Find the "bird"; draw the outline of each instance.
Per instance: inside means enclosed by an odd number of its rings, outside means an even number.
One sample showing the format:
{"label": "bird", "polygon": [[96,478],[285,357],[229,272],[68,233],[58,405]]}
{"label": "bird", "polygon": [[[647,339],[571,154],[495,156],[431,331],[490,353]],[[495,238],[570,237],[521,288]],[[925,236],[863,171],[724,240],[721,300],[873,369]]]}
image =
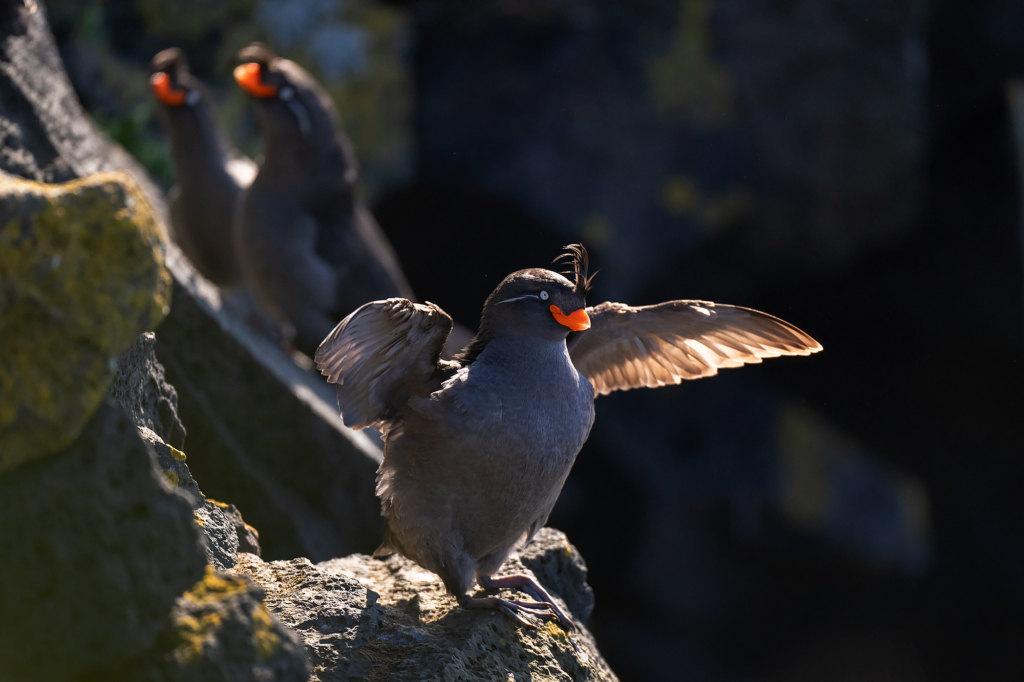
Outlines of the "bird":
{"label": "bird", "polygon": [[274,316],[294,328],[294,346],[310,356],[339,320],[365,302],[388,297],[414,298],[390,244],[371,214],[355,195],[357,164],[352,145],[341,128],[340,119],[327,93],[306,70],[288,59],[280,58],[263,44],[253,44],[239,51],[233,74],[238,84],[250,95],[263,141],[263,158],[254,181],[241,196],[234,232],[243,271],[259,300]]}
{"label": "bird", "polygon": [[158,104],[159,117],[169,140],[177,178],[168,195],[172,231],[175,241],[200,273],[218,286],[230,289],[242,287],[243,279],[234,244],[233,231],[235,207],[239,196],[256,175],[256,164],[229,145],[219,131],[208,91],[190,72],[186,56],[180,48],[173,47],[155,54],[150,63],[150,85]]}
{"label": "bird", "polygon": [[[786,355],[809,355],[823,348],[813,338],[788,322],[752,309],[696,300],[677,300],[637,307],[609,301],[589,308],[585,300],[591,286],[588,255],[583,245],[573,244],[556,261],[571,261],[570,279],[549,269],[533,268],[511,273],[486,297],[478,330],[470,344],[449,362],[439,356],[453,320],[437,305],[394,298],[366,303],[341,321],[322,343],[314,358],[317,367],[336,388],[342,420],[352,428],[377,427],[382,433],[384,456],[376,477],[376,491],[386,523],[384,539],[374,556],[398,553],[438,575],[462,608],[498,610],[527,628],[551,619],[571,631],[573,623],[538,582],[526,575],[493,577],[515,548],[528,544],[547,520],[573,464],[593,425],[595,397],[620,390],[671,385],[716,374],[718,370]],[[483,589],[516,588],[535,601],[469,596],[469,591],[477,582]]]}

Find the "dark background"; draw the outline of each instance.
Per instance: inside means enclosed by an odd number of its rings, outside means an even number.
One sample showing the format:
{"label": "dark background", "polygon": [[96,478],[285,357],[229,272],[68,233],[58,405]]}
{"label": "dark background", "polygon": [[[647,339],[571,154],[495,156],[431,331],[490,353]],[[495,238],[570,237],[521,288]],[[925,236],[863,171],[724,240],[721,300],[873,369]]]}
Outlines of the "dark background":
{"label": "dark background", "polygon": [[1024,3],[1007,0],[784,0],[498,0],[431,2],[63,0],[47,7],[71,77],[90,113],[168,186],[175,174],[152,110],[144,65],[158,49],[180,44],[219,99],[224,129],[247,154],[260,150],[252,121],[228,76],[230,55],[249,40],[261,39],[311,69],[328,86],[363,162],[364,191],[418,294],[473,327],[486,294],[510,271],[549,264],[565,243],[583,241],[599,274],[592,299],[644,304],[675,298],[699,298],[763,309],[799,326],[824,344],[825,352],[809,358],[774,360],[685,386],[604,396],[591,434],[549,523],[566,531],[587,559],[598,602],[590,624],[608,661],[623,680],[1006,680],[1024,677],[1024,418],[1021,183],[1011,103],[1014,79],[1024,77]]}

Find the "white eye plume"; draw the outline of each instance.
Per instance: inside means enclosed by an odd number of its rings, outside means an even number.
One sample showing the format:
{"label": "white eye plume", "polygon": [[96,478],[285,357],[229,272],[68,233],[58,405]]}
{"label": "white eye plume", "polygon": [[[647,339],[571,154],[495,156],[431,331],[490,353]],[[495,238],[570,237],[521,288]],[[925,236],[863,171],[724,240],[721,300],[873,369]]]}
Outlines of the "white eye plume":
{"label": "white eye plume", "polygon": [[541,300],[545,301],[549,299],[549,295],[547,291],[542,290],[539,295],[540,300]]}
{"label": "white eye plume", "polygon": [[522,295],[524,296],[515,297],[503,300],[497,303],[499,305],[505,303],[522,300],[530,298],[536,299],[541,297],[534,295]]}

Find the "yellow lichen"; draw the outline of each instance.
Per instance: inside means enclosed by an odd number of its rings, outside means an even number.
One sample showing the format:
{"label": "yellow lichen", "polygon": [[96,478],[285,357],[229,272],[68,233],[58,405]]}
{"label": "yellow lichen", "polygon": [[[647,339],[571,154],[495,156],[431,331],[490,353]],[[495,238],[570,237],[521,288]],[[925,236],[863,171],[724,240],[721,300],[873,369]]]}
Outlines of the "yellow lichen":
{"label": "yellow lichen", "polygon": [[256,536],[257,540],[259,539],[259,534],[258,530],[254,528],[254,527],[243,521],[244,524],[246,528]]}
{"label": "yellow lichen", "polygon": [[212,498],[206,498],[208,502],[209,502],[220,508],[225,509],[229,506],[227,503],[221,502],[216,500]]}
{"label": "yellow lichen", "polygon": [[183,615],[175,621],[176,633],[183,643],[174,649],[172,655],[178,662],[186,664],[198,658],[202,653],[204,644],[214,633],[221,623],[221,615],[216,612],[209,612],[197,618],[190,615]]}
{"label": "yellow lichen", "polygon": [[254,629],[254,639],[258,655],[264,660],[271,657],[280,645],[280,638],[274,630],[274,623],[265,605],[261,603],[256,606],[252,614]]}
{"label": "yellow lichen", "polygon": [[566,643],[568,640],[568,635],[564,630],[552,621],[547,621],[539,628],[539,632],[562,643]]}
{"label": "yellow lichen", "polygon": [[164,475],[167,480],[172,486],[177,487],[179,484],[179,477],[177,473],[173,471],[169,470],[164,470]]}
{"label": "yellow lichen", "polygon": [[197,526],[201,527],[205,527],[205,520],[196,512],[194,512],[194,522]]}
{"label": "yellow lichen", "polygon": [[[245,593],[250,588],[245,578],[218,575],[213,566],[207,565],[205,577],[183,594],[182,599],[192,612],[178,617],[174,621],[175,631],[181,643],[172,652],[171,656],[181,664],[187,664],[202,654],[205,642],[216,636],[216,632],[222,623],[223,601],[234,595]],[[254,606],[251,615],[253,630],[253,644],[259,657],[265,660],[271,657],[280,646],[281,642],[272,617],[264,603],[260,602]],[[198,610],[201,614],[192,615]]]}
{"label": "yellow lichen", "polygon": [[135,342],[140,332],[156,328],[170,303],[171,279],[163,261],[166,232],[138,186],[128,174],[106,173],[59,185],[30,182],[0,172],[0,213],[6,222],[0,225],[0,299],[5,303],[0,328],[5,351],[0,366],[0,471],[67,446],[79,433],[98,406],[115,371],[117,356]]}
{"label": "yellow lichen", "polygon": [[181,451],[177,449],[172,446],[168,445],[171,455],[175,460],[180,461],[185,461],[187,458],[185,454]]}
{"label": "yellow lichen", "polygon": [[183,595],[185,598],[200,604],[207,604],[221,600],[230,595],[242,593],[248,591],[248,583],[244,578],[226,577],[220,577],[212,566],[207,565],[205,577],[198,582]]}

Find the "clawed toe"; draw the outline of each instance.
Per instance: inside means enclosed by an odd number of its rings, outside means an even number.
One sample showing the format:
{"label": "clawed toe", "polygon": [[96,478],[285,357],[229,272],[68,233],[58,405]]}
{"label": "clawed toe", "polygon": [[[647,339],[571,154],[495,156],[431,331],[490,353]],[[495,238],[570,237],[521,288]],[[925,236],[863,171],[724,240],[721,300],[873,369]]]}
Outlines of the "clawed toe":
{"label": "clawed toe", "polygon": [[501,611],[521,625],[530,629],[536,630],[538,626],[522,615],[519,609],[506,602],[507,603],[498,604],[496,608]]}
{"label": "clawed toe", "polygon": [[555,603],[549,594],[534,580],[528,576],[522,575],[512,575],[498,578],[487,576],[481,577],[479,581],[480,585],[488,589],[521,589],[538,601],[527,601],[509,600],[509,603],[528,612],[533,616],[546,621],[550,620],[557,623],[568,632],[573,632],[577,629],[571,620]]}
{"label": "clawed toe", "polygon": [[551,621],[559,623],[564,628],[568,630],[574,629],[571,623],[566,623],[559,615],[557,608],[549,603],[514,600],[508,600],[497,597],[481,597],[475,598],[467,596],[459,600],[461,607],[469,609],[487,609],[500,611],[508,616],[521,625],[533,629],[537,629],[537,621],[544,622]]}

